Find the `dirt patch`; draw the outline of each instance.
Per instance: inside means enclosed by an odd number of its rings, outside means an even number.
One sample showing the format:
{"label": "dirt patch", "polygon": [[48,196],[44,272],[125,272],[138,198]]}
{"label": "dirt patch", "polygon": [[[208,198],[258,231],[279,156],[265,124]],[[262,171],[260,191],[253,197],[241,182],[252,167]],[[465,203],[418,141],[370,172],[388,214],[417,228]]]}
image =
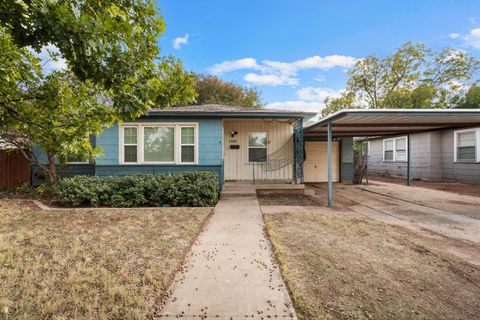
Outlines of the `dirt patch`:
{"label": "dirt patch", "polygon": [[[458,194],[465,195],[476,196],[480,195],[480,183],[456,182],[429,181],[419,180],[412,180],[412,186],[416,186],[426,188],[443,191],[456,193]],[[398,184],[405,185],[406,183],[405,178],[388,176],[384,175],[373,175],[369,174],[369,179],[378,181]]]}
{"label": "dirt patch", "polygon": [[388,225],[364,218],[318,213],[313,214],[297,213],[265,215],[267,231],[271,239],[285,279],[290,290],[297,311],[302,319],[480,319],[480,267],[472,265],[459,258],[445,254],[429,246],[413,233],[402,228]]}
{"label": "dirt patch", "polygon": [[187,208],[131,210],[126,209],[42,211],[27,202],[16,200],[0,200],[0,307],[0,318],[16,319],[21,318],[58,319],[143,319],[151,317],[167,292],[175,273],[180,267],[191,245],[212,212],[212,208]]}
{"label": "dirt patch", "polygon": [[287,206],[321,206],[326,205],[321,201],[311,196],[305,195],[278,194],[258,194],[258,200],[260,205],[264,205]]}

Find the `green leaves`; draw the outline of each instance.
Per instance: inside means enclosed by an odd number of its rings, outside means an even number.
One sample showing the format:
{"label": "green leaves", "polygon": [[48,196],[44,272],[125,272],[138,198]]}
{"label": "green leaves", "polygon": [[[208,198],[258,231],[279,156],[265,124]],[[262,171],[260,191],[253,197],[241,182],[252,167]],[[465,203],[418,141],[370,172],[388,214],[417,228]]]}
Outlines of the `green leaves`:
{"label": "green leaves", "polygon": [[336,99],[327,100],[324,115],[337,110],[347,108],[443,108],[456,106],[462,89],[461,84],[468,83],[479,66],[479,61],[465,52],[456,49],[448,48],[435,52],[424,45],[407,42],[393,54],[382,59],[374,55],[368,56],[360,60],[356,64],[349,72],[349,78],[346,91],[342,96]]}
{"label": "green leaves", "polygon": [[234,105],[255,108],[263,107],[260,97],[260,92],[255,89],[247,88],[237,85],[231,82],[224,81],[217,77],[212,75],[195,75],[195,89],[198,94],[196,100],[196,104],[217,104]]}
{"label": "green leaves", "polygon": [[[172,58],[158,58],[157,37],[165,30],[164,21],[151,0],[108,0],[104,1],[90,0],[6,0],[0,3],[0,73],[2,77],[0,85],[0,131],[21,136],[22,147],[37,146],[47,152],[50,163],[50,179],[55,183],[55,158],[62,164],[70,157],[94,159],[102,150],[90,146],[89,136],[98,134],[116,121],[134,118],[145,114],[150,107],[164,107],[192,102],[195,97],[192,76],[183,69],[181,62]],[[38,53],[47,46],[57,48],[68,65],[67,70],[45,76],[39,61],[30,51],[34,50]],[[52,60],[60,56],[51,53]]]}
{"label": "green leaves", "polygon": [[74,206],[105,206],[114,207],[169,206],[202,207],[215,205],[218,200],[218,174],[211,172],[183,172],[172,174],[143,174],[128,176],[112,176],[108,177],[86,176],[77,176],[60,180],[54,190],[56,197],[67,205]]}

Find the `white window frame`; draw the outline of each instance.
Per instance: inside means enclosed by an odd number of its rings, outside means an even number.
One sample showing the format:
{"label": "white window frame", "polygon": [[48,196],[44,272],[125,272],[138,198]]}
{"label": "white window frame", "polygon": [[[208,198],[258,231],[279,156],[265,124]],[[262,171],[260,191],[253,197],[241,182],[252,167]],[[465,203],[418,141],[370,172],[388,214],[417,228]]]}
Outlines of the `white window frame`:
{"label": "white window frame", "polygon": [[[179,132],[179,150],[178,155],[179,153],[179,160],[181,164],[195,164],[196,159],[197,147],[198,149],[197,137],[196,126],[188,125],[180,125],[178,130]],[[192,144],[182,143],[181,138],[181,134],[182,128],[193,128],[194,130],[194,143]],[[182,162],[182,147],[185,146],[193,146],[194,148],[194,161],[192,162]]]}
{"label": "white window frame", "polygon": [[[258,148],[256,149],[263,148],[261,149],[265,148],[266,150],[267,156],[268,158],[269,140],[269,134],[268,130],[251,130],[247,132],[247,138],[246,136],[247,142],[246,141],[247,149],[247,161],[249,164],[253,164],[253,163],[249,158],[249,149],[252,148]],[[250,147],[249,142],[249,137],[251,133],[266,133],[266,141],[267,139],[266,146],[264,147]],[[265,161],[260,163],[266,163],[267,161],[267,159],[265,159]]]}
{"label": "white window frame", "polygon": [[[120,127],[121,144],[119,145],[120,147],[120,158],[119,159],[122,164],[137,164],[139,160],[140,148],[140,129],[138,125],[132,125],[128,124]],[[135,144],[127,144],[125,145],[124,140],[124,129],[127,128],[136,128],[137,130],[137,143]],[[124,156],[124,152],[125,146],[137,146],[137,162],[125,162]]]}
{"label": "white window frame", "polygon": [[[382,156],[384,162],[407,162],[408,160],[408,137],[406,136],[402,136],[398,137],[390,138],[383,140],[383,152]],[[405,160],[397,160],[396,157],[397,152],[396,145],[396,141],[404,138],[405,142]],[[393,141],[393,159],[391,160],[386,160],[385,157],[385,146],[387,141]]]}
{"label": "white window frame", "polygon": [[[199,161],[199,146],[198,123],[184,122],[154,122],[130,123],[131,122],[119,125],[119,164],[126,165],[198,165]],[[144,161],[144,127],[174,127],[174,161],[170,162]],[[194,127],[194,155],[195,161],[186,163],[181,161],[181,127]],[[124,162],[124,127],[137,127],[137,162]]]}
{"label": "white window frame", "polygon": [[[480,163],[480,128],[469,128],[471,129],[458,130],[454,131],[454,162],[457,163]],[[468,132],[474,132],[475,134],[475,149],[476,159],[474,160],[462,160],[457,158],[457,150],[458,134],[466,133],[470,133]]]}

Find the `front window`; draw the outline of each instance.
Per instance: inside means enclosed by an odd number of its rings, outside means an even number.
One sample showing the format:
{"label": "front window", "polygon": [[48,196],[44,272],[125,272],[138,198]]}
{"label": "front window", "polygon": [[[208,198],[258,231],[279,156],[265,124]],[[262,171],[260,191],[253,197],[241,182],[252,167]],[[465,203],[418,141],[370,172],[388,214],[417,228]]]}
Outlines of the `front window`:
{"label": "front window", "polygon": [[181,127],[181,162],[184,163],[194,163],[195,161],[195,128],[193,127]]}
{"label": "front window", "polygon": [[144,127],[144,162],[165,163],[172,163],[175,161],[174,156],[174,142],[175,144],[174,133],[175,127],[168,127]]}
{"label": "front window", "polygon": [[121,137],[122,148],[120,149],[121,157],[120,155],[121,163],[130,164],[140,164],[144,163],[153,164],[195,164],[197,161],[197,124],[176,123],[172,124],[154,123],[136,123],[123,126],[121,130],[123,137]]}
{"label": "front window", "polygon": [[477,136],[477,132],[479,129],[473,130],[456,132],[456,161],[462,161],[473,162],[477,161],[477,151],[478,145]]}
{"label": "front window", "polygon": [[394,138],[390,139],[386,139],[383,141],[384,151],[384,156],[383,161],[407,161],[407,136],[404,137]]}
{"label": "front window", "polygon": [[123,152],[124,157],[123,161],[126,163],[136,163],[138,158],[138,128],[136,127],[125,127],[123,128],[124,132],[124,147],[123,145],[124,154]]}
{"label": "front window", "polygon": [[248,162],[266,162],[267,158],[267,132],[251,132],[248,136]]}

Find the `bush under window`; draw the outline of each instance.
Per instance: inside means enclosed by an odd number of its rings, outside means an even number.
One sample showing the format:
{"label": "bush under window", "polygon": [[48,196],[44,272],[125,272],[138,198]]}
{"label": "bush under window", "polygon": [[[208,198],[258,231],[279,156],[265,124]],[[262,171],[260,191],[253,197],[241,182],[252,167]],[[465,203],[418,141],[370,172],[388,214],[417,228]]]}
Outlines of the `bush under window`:
{"label": "bush under window", "polygon": [[218,200],[219,190],[218,174],[211,172],[183,172],[174,174],[142,174],[127,176],[111,176],[107,177],[89,176],[77,176],[60,180],[55,187],[55,197],[66,205],[73,206],[83,206],[134,207],[165,207],[169,206],[178,207],[203,207],[215,205]]}

